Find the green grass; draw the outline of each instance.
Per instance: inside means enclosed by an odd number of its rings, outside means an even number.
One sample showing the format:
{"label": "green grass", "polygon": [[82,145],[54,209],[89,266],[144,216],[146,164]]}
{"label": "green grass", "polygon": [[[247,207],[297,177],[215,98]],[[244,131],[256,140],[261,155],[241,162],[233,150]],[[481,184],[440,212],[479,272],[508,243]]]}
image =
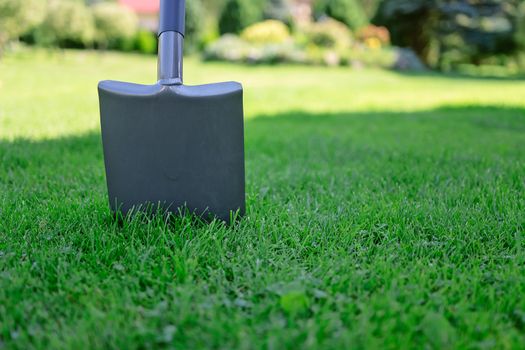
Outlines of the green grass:
{"label": "green grass", "polygon": [[96,82],[108,78],[148,83],[155,79],[155,60],[150,57],[70,52],[60,54],[30,51],[10,55],[0,62],[0,349],[61,348],[176,348],[310,349],[333,348],[450,348],[479,349],[522,348],[525,341],[525,84],[519,81],[471,79],[430,74],[402,75],[391,72],[299,67],[243,67],[187,61],[186,74],[188,83],[236,79],[244,83],[246,92],[247,217],[231,228],[217,222],[205,225],[189,217],[169,221],[137,219],[118,224],[111,219],[107,203],[99,129]]}

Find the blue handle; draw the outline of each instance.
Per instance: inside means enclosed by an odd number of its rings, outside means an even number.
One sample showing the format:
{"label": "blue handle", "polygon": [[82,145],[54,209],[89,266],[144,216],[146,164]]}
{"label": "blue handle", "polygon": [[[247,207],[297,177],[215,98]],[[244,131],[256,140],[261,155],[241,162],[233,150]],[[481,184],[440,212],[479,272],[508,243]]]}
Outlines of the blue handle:
{"label": "blue handle", "polygon": [[162,34],[163,32],[172,31],[180,33],[183,37],[185,34],[185,0],[160,0],[160,9],[159,28],[158,35]]}

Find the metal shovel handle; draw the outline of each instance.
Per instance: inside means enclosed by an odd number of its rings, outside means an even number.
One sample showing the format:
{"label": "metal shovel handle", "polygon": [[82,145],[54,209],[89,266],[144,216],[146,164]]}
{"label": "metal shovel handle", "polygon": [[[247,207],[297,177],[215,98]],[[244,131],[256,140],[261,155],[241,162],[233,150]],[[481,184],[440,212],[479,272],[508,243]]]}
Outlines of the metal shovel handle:
{"label": "metal shovel handle", "polygon": [[158,79],[160,84],[165,85],[181,85],[183,80],[183,49],[185,30],[185,0],[160,0],[159,26],[158,35],[159,40],[158,55]]}
{"label": "metal shovel handle", "polygon": [[179,32],[183,37],[185,34],[185,0],[160,0],[160,11],[159,26],[158,35],[160,36],[162,33],[170,31]]}

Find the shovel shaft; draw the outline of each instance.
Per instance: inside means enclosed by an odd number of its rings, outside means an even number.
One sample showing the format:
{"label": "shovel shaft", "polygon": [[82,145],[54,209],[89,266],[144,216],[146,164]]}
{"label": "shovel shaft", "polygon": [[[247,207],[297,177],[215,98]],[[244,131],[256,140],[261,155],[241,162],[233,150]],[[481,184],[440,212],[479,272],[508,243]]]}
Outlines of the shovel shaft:
{"label": "shovel shaft", "polygon": [[158,79],[160,84],[165,85],[179,85],[183,83],[183,50],[184,38],[180,33],[173,31],[165,31],[159,36],[158,73]]}
{"label": "shovel shaft", "polygon": [[159,35],[158,62],[158,79],[160,84],[165,85],[181,85],[183,77],[183,49],[185,30],[185,0],[160,0],[159,28],[158,35]]}
{"label": "shovel shaft", "polygon": [[158,33],[159,37],[163,32],[174,31],[180,33],[183,37],[185,34],[185,0],[160,0],[160,8],[159,29]]}

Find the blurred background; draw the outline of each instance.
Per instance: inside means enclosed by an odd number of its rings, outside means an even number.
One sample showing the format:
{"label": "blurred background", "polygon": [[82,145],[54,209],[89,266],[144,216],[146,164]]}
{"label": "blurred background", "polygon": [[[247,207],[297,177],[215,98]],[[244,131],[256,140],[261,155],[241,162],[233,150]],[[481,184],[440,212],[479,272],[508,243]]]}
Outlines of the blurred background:
{"label": "blurred background", "polygon": [[[434,70],[448,72],[453,71],[467,74],[499,76],[519,75],[525,72],[525,1],[521,0],[321,0],[188,0],[187,52],[200,55],[203,59],[258,64],[291,63],[305,65],[350,66],[354,68],[373,67],[409,71]],[[49,48],[68,48],[124,51],[155,55],[157,47],[155,31],[157,26],[158,0],[0,0],[0,52],[4,53],[21,44]]]}

